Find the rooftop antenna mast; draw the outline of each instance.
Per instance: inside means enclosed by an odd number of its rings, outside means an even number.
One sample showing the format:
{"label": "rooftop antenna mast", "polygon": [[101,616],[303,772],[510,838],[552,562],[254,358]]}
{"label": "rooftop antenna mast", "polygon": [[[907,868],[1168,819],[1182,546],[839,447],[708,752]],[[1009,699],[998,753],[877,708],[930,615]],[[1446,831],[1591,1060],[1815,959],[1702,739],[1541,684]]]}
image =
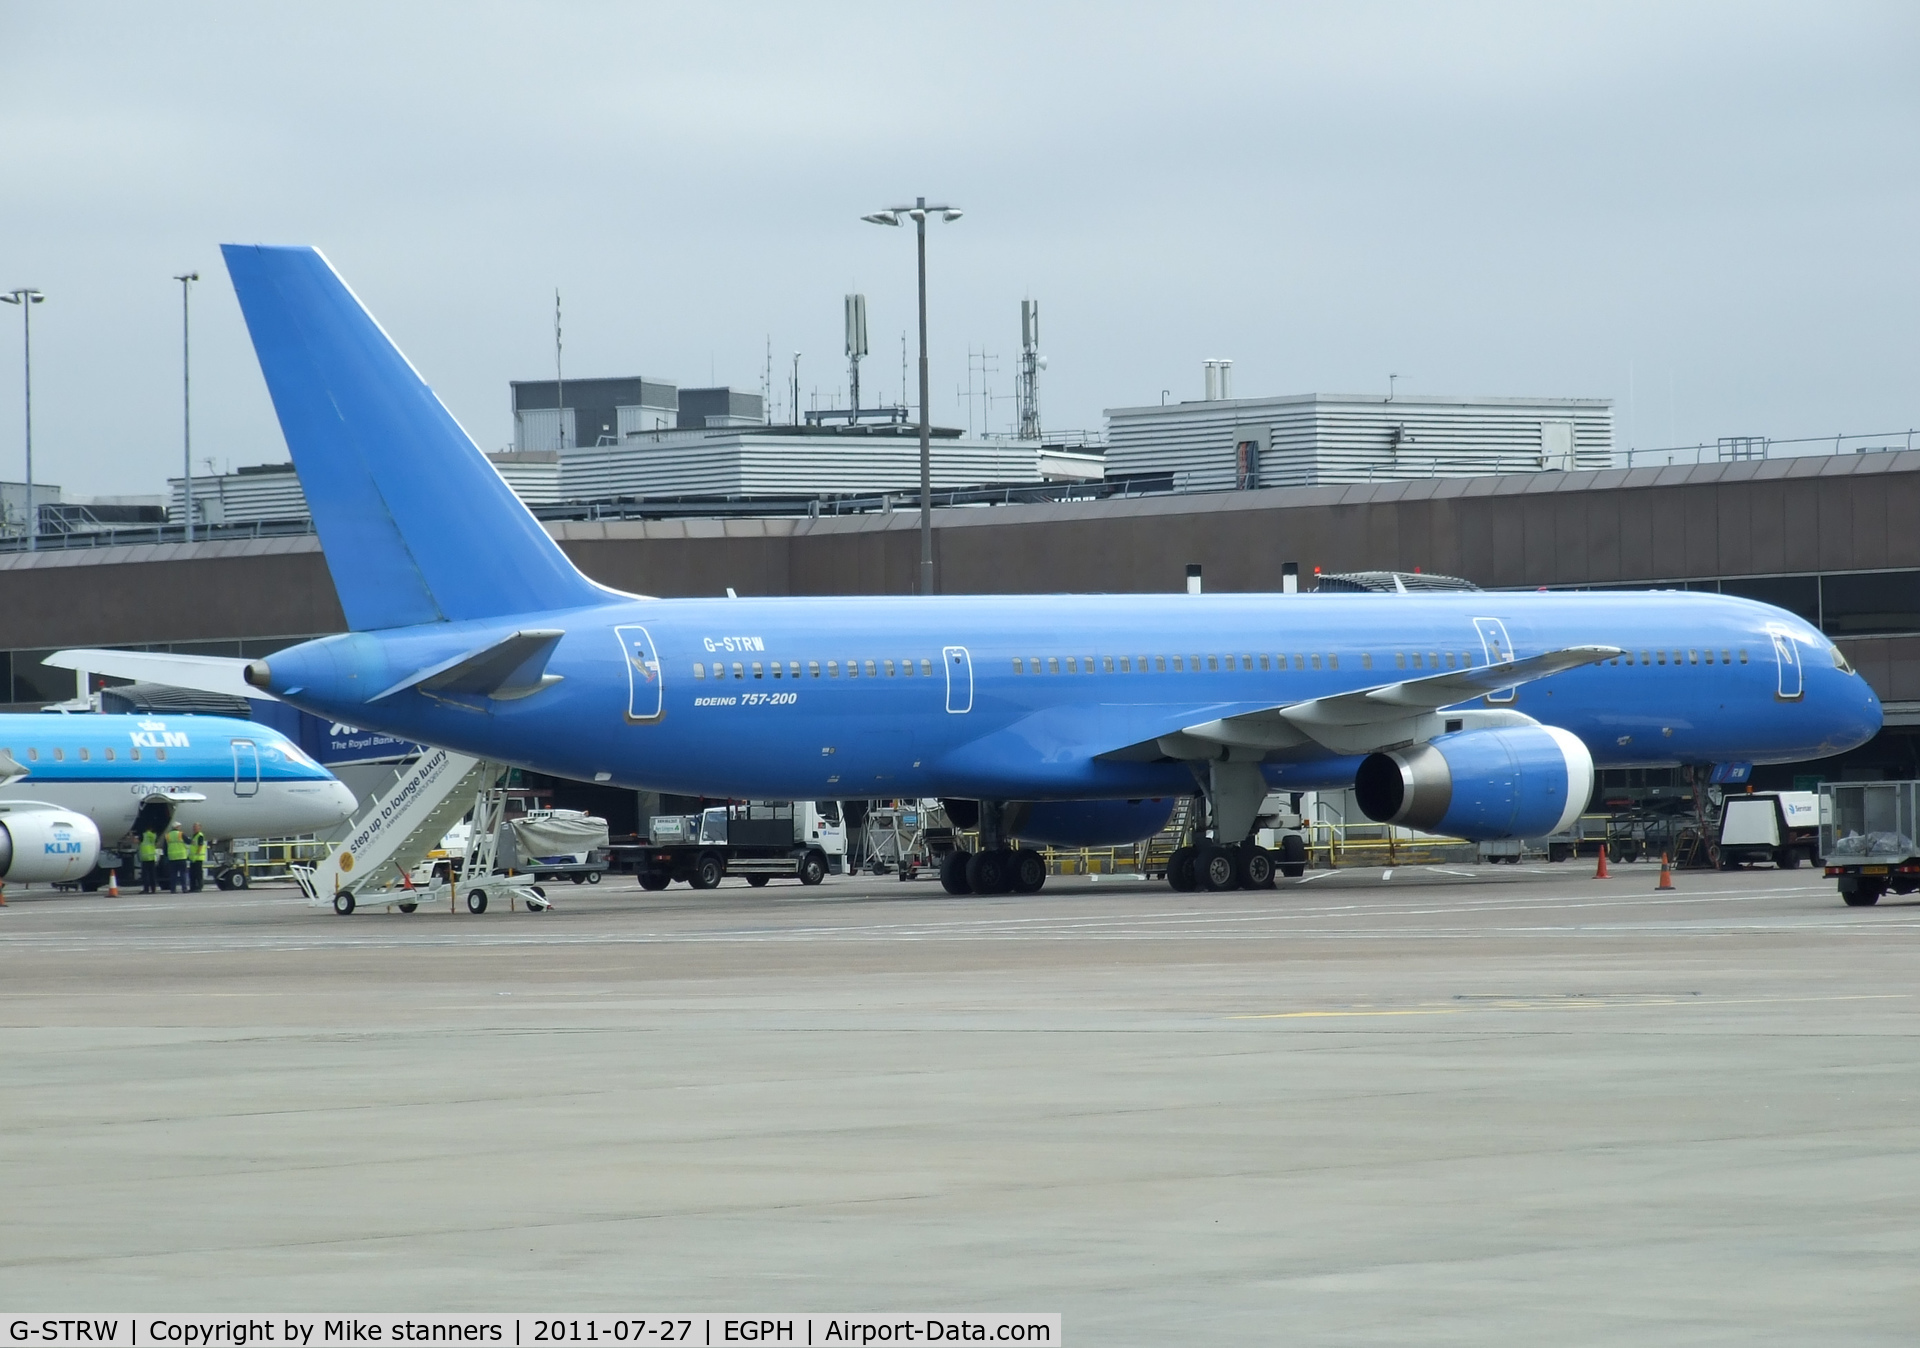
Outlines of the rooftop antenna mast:
{"label": "rooftop antenna mast", "polygon": [[1045,366],[1045,359],[1039,353],[1039,325],[1037,301],[1023,300],[1021,304],[1021,359],[1018,378],[1018,436],[1023,439],[1040,439],[1041,426],[1038,390],[1038,374]]}
{"label": "rooftop antenna mast", "polygon": [[800,404],[800,385],[798,376],[801,352],[796,350],[792,356],[792,371],[790,387],[791,402],[789,424],[797,426],[801,424],[802,418]]}
{"label": "rooftop antenna mast", "polygon": [[845,295],[845,351],[849,364],[850,394],[850,424],[857,422],[860,405],[859,362],[869,351],[865,295],[861,294]]}
{"label": "rooftop antenna mast", "polygon": [[556,405],[558,446],[563,452],[567,447],[565,425],[564,385],[562,361],[562,312],[560,291],[555,289],[554,334],[556,367]]}

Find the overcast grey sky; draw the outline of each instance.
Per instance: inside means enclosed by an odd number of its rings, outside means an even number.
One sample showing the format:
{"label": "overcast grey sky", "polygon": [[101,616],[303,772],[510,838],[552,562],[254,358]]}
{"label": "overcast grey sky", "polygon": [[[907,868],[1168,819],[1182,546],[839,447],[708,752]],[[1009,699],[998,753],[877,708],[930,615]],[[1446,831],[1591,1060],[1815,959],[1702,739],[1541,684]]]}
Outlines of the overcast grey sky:
{"label": "overcast grey sky", "polygon": [[[912,234],[859,223],[861,213],[924,192],[968,209],[930,239],[935,419],[961,425],[968,348],[998,353],[997,392],[1010,394],[1021,297],[1042,303],[1046,424],[1098,429],[1103,407],[1199,396],[1204,358],[1234,358],[1236,394],[1384,390],[1391,371],[1409,392],[1613,397],[1620,444],[1887,430],[1920,422],[1916,337],[1920,8],[1910,4],[1130,5],[37,5],[0,0],[0,289],[35,284],[36,476],[78,493],[155,492],[179,467],[179,288],[169,275],[195,267],[195,454],[237,466],[286,456],[216,245],[223,241],[311,242],[323,248],[484,449],[511,442],[508,379],[551,377],[551,292],[564,290],[569,375],[645,374],[758,389],[770,339],[777,383],[799,349],[804,397],[842,389],[841,295],[865,291],[874,343],[863,388],[897,397],[900,333],[912,325]],[[21,445],[19,311],[0,308],[0,477],[19,478]]]}

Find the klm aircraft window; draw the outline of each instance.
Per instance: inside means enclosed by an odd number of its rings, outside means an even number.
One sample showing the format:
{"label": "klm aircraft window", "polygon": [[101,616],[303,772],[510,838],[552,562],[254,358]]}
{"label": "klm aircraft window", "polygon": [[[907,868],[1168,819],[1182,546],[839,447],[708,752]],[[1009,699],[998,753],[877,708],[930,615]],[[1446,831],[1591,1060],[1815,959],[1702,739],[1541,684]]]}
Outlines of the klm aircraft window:
{"label": "klm aircraft window", "polygon": [[53,751],[55,761],[65,761],[64,748],[56,747]]}
{"label": "klm aircraft window", "polygon": [[39,761],[39,753],[37,748],[31,747],[28,750],[29,761]]}
{"label": "klm aircraft window", "polygon": [[865,661],[865,672],[868,677],[877,677],[877,666],[874,660],[870,659]]}
{"label": "klm aircraft window", "polygon": [[[155,755],[157,760],[162,761],[166,761],[166,750],[163,748],[156,748]],[[56,756],[58,756],[59,751],[56,749]]]}
{"label": "klm aircraft window", "polygon": [[740,679],[744,678],[744,667],[742,663],[738,662],[734,662],[732,668],[732,674],[735,679]]}
{"label": "klm aircraft window", "polygon": [[90,761],[90,750],[86,747],[82,747],[78,749],[78,757],[80,761]]}
{"label": "klm aircraft window", "polygon": [[[139,761],[142,756],[138,747],[130,748],[129,756],[131,761]],[[30,753],[34,752],[30,750]]]}
{"label": "klm aircraft window", "polygon": [[116,754],[114,748],[108,746],[104,751],[104,756],[105,760],[110,762],[116,760]]}

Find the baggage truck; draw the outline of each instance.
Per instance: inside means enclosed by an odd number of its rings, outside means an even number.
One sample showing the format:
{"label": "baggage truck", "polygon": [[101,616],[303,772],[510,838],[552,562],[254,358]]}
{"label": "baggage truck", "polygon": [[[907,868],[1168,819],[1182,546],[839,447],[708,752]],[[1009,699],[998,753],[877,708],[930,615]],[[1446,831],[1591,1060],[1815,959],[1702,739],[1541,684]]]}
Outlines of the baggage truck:
{"label": "baggage truck", "polygon": [[1889,890],[1905,896],[1920,887],[1920,847],[1916,846],[1916,807],[1920,805],[1920,781],[1825,783],[1819,788],[1820,850],[1827,876],[1836,879],[1838,891],[1848,906],[1872,906]]}
{"label": "baggage truck", "polygon": [[742,876],[756,888],[775,878],[792,878],[808,886],[821,884],[828,872],[844,869],[845,833],[838,801],[746,801],[711,807],[690,815],[651,816],[645,843],[614,846],[613,863],[621,869],[633,871],[644,889],[658,890],[680,881],[699,889],[713,889],[728,875]]}

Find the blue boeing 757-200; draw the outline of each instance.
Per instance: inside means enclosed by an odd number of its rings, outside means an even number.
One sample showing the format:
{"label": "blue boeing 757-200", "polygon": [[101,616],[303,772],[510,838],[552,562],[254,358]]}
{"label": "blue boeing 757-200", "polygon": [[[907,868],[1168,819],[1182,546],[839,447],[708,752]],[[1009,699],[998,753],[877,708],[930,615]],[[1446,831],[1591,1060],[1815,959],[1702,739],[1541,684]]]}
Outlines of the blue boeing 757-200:
{"label": "blue boeing 757-200", "polygon": [[980,804],[981,849],[942,874],[953,890],[1037,890],[1045,875],[1034,852],[1008,850],[1005,838],[1075,844],[1128,841],[1155,832],[1180,794],[1205,796],[1206,841],[1177,858],[1173,883],[1223,888],[1264,879],[1272,862],[1249,841],[1269,790],[1353,787],[1369,816],[1472,839],[1536,836],[1563,829],[1589,802],[1596,766],[1802,760],[1837,753],[1869,739],[1882,722],[1877,697],[1822,634],[1794,615],[1756,602],[1696,593],[1518,593],[653,599],[608,590],[576,571],[323,257],[310,247],[226,246],[225,257],[351,630],[244,666],[248,684],[317,714],[565,777],[719,798],[939,797]]}

